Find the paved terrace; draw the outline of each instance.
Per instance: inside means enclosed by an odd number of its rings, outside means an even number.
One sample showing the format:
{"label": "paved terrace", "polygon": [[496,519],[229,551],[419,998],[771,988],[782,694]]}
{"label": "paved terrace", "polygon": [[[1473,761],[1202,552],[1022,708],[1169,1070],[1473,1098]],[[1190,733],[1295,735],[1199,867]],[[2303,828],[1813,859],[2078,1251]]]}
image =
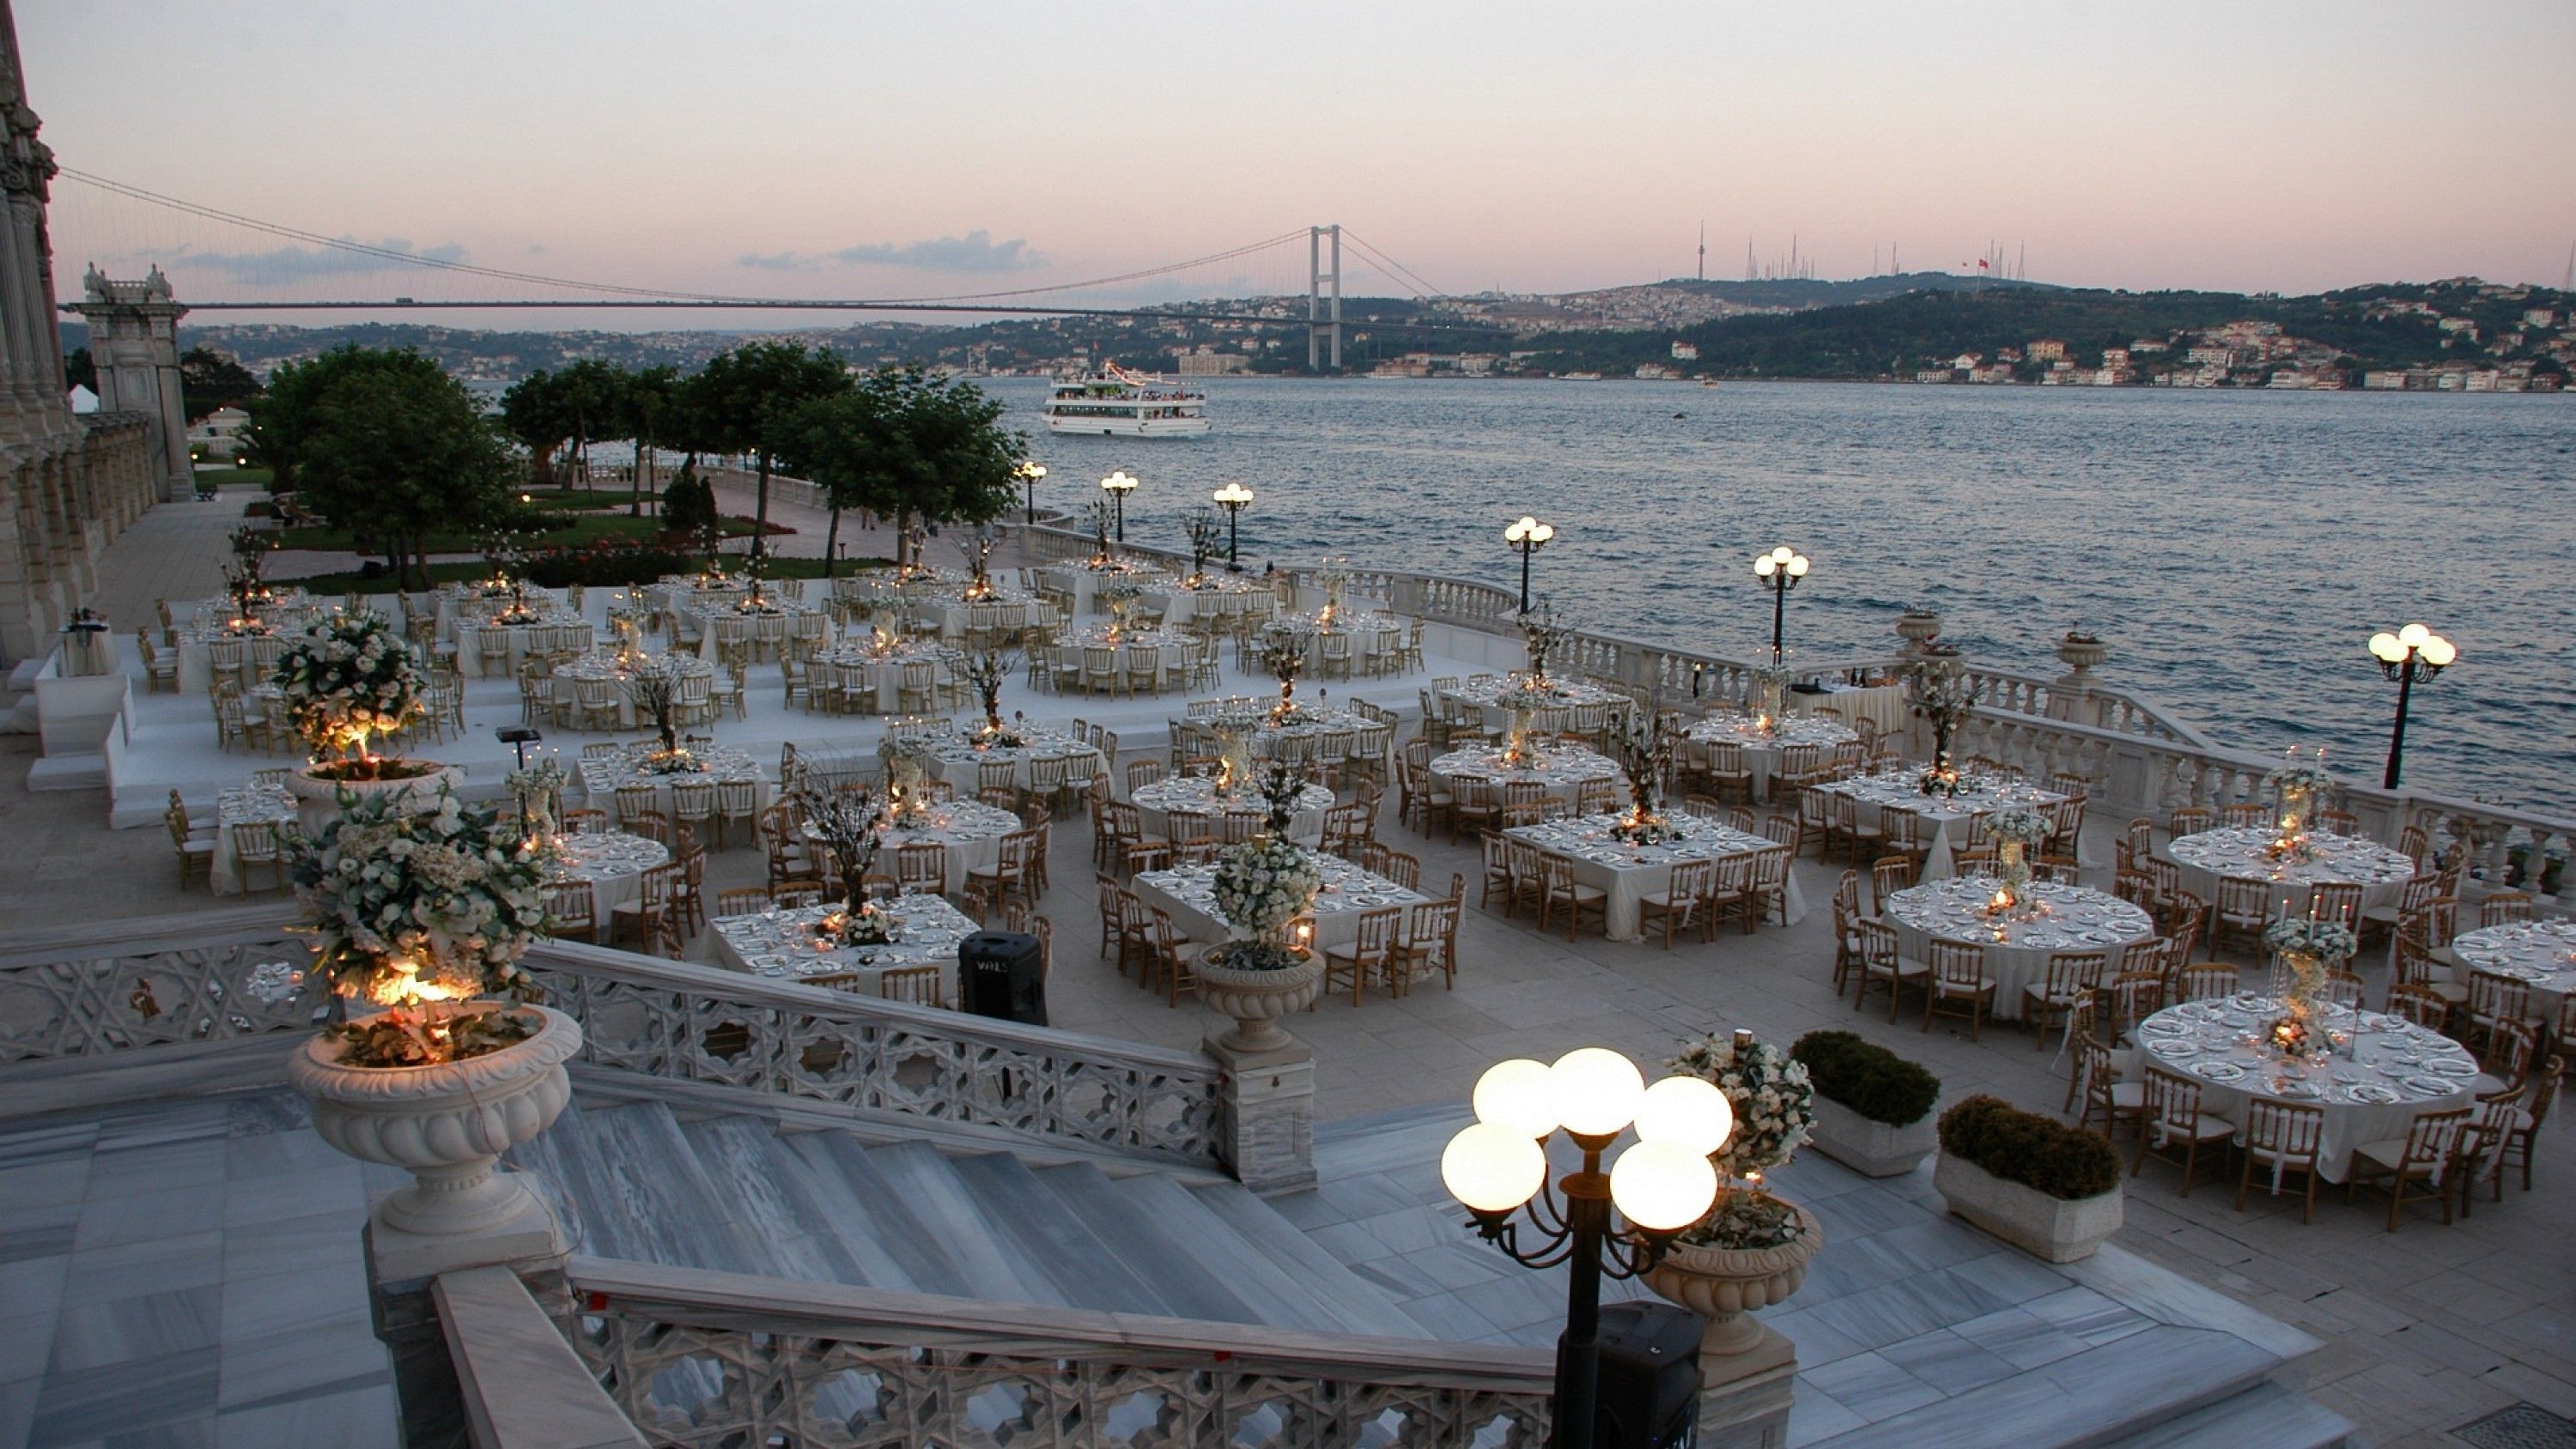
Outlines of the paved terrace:
{"label": "paved terrace", "polygon": [[[345,1160],[263,1164],[255,1145],[270,1108],[214,1102],[185,1131],[220,1146],[177,1151],[152,1128],[129,1143],[111,1121],[31,1138],[24,1123],[0,1140],[0,1442],[87,1442],[261,1442],[259,1413],[352,1411],[374,1392],[354,1252],[360,1173]],[[2283,1380],[2356,1422],[2372,1444],[2456,1443],[2444,1431],[2522,1400],[2576,1418],[2576,1248],[2568,1240],[2571,1170],[2563,1124],[2540,1144],[2537,1186],[2450,1228],[2414,1217],[2392,1238],[2380,1209],[2327,1195],[2314,1226],[2301,1226],[2295,1201],[2257,1198],[2239,1215],[2214,1185],[2179,1200],[2170,1168],[2132,1180],[2120,1245],[2326,1341]],[[1781,1043],[1819,1025],[1847,1026],[1925,1063],[1944,1080],[1944,1101],[1980,1091],[2052,1112],[2065,1096],[2064,1070],[2021,1029],[1888,1024],[1883,1004],[1859,1015],[1829,987],[1828,902],[1835,872],[1807,857],[1796,867],[1813,912],[1804,924],[1675,949],[1548,936],[1469,905],[1458,989],[1329,1001],[1289,1025],[1316,1049],[1321,1119],[1459,1102],[1492,1061],[1605,1044],[1651,1064],[1687,1034],[1744,1026]],[[14,928],[206,907],[206,896],[179,892],[166,836],[156,829],[108,831],[99,794],[29,795],[15,780],[0,789],[0,831],[22,844],[18,868],[0,877],[0,921]],[[1101,958],[1085,834],[1077,821],[1057,832],[1046,911],[1059,929],[1049,1008],[1058,1027],[1174,1046],[1194,1046],[1217,1020],[1186,998],[1176,1009],[1146,996]],[[1794,1299],[1765,1319],[1800,1342],[1802,1377],[1795,1438],[1818,1439],[1920,1396],[1908,1373]],[[205,591],[163,584],[188,555],[187,532],[217,547],[229,519],[206,526],[169,507],[117,542],[102,578],[144,580],[148,593]],[[1391,798],[1379,834],[1422,858],[1426,888],[1480,870],[1472,848],[1417,837],[1392,820]],[[291,1326],[320,1365],[291,1383],[264,1378],[250,1344]],[[159,1397],[101,1392],[117,1364],[139,1382],[178,1365],[187,1352],[188,1391]],[[760,882],[759,852],[742,846],[710,857],[709,889]],[[2109,821],[2094,820],[2088,858],[2110,860]],[[815,733],[872,733],[873,724],[817,718]],[[320,1175],[280,1201],[273,1174]],[[498,715],[478,698],[471,723],[486,739]],[[164,549],[166,562],[128,565],[126,550]],[[259,1281],[303,1272],[301,1294]],[[10,737],[13,764],[24,766],[33,741]],[[1063,716],[1078,707],[1042,699],[1035,707]],[[109,600],[120,626],[143,615]]]}

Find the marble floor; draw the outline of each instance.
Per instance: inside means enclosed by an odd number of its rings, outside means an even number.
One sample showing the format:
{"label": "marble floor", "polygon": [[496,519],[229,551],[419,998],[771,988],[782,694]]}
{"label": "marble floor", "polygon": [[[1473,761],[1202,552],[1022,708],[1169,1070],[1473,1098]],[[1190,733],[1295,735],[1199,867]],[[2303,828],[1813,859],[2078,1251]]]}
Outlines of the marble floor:
{"label": "marble floor", "polygon": [[0,1126],[0,1446],[262,1449],[293,1445],[392,1446],[399,1442],[388,1358],[370,1331],[359,1235],[369,1188],[389,1185],[320,1142],[295,1095],[282,1090]]}

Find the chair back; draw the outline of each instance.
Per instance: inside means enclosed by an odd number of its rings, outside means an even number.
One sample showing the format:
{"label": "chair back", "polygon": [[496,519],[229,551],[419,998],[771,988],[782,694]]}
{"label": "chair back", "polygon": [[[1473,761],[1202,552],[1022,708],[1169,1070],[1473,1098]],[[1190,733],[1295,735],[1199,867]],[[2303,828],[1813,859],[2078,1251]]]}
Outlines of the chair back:
{"label": "chair back", "polygon": [[2210,963],[2185,969],[2181,972],[2178,987],[2180,1000],[2190,1002],[2222,999],[2235,994],[2240,980],[2236,966],[2220,963]]}
{"label": "chair back", "polygon": [[2049,1002],[2069,1005],[2087,998],[2098,985],[2107,967],[2107,954],[2099,951],[2062,951],[2052,953],[2047,961],[2044,990]]}
{"label": "chair back", "polygon": [[878,984],[880,998],[943,1008],[947,1005],[945,990],[945,971],[939,963],[916,966],[889,968],[880,975]]}
{"label": "chair back", "polygon": [[2271,1160],[2294,1165],[2304,1163],[2312,1166],[2318,1154],[2326,1114],[2321,1106],[2283,1102],[2265,1097],[2248,1097],[2243,1125],[2245,1148]]}
{"label": "chair back", "polygon": [[1944,986],[1966,988],[1978,987],[1984,979],[1985,952],[1982,945],[1934,938],[1928,942],[1928,963],[1936,980]]}
{"label": "chair back", "polygon": [[1672,867],[1668,896],[1677,908],[1685,901],[1696,901],[1709,895],[1715,872],[1715,862],[1708,859],[1696,859],[1677,863]]}
{"label": "chair back", "polygon": [[2533,898],[2519,891],[2502,891],[2489,896],[2482,901],[2479,910],[2481,928],[2510,923],[2529,922],[2535,918]]}
{"label": "chair back", "polygon": [[2148,1119],[2170,1133],[2188,1137],[2197,1131],[2200,1108],[2200,1089],[2198,1081],[2151,1063],[2144,1073],[2143,1092]]}
{"label": "chair back", "polygon": [[2318,882],[2311,887],[2311,909],[2316,918],[2353,927],[2357,925],[2362,903],[2362,887],[2356,882]]}

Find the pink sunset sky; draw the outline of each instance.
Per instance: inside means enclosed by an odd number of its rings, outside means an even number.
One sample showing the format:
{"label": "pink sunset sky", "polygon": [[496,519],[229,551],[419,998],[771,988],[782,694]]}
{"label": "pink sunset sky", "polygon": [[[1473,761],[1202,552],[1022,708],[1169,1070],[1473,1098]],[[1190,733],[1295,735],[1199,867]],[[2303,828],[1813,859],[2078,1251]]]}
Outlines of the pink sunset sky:
{"label": "pink sunset sky", "polygon": [[[1907,269],[1959,269],[1994,243],[2041,282],[2286,291],[2461,274],[2557,284],[2576,236],[2576,4],[2543,3],[2194,5],[1012,5],[127,3],[20,0],[29,95],[64,166],[269,222],[514,271],[724,295],[931,296],[1038,286],[1135,271],[1297,230],[1297,244],[1086,297],[1089,301],[1303,289],[1305,225],[1339,221],[1446,292],[1571,290],[1689,274],[1704,219],[1711,277],[1742,276],[1748,234],[1766,261],[1797,243],[1825,278],[1865,275],[1893,243]],[[67,290],[92,259],[123,275],[160,259],[188,298],[548,296],[535,288],[313,254],[270,235],[151,208],[66,177],[55,185],[54,241]],[[1351,260],[1349,291],[1412,291]]]}

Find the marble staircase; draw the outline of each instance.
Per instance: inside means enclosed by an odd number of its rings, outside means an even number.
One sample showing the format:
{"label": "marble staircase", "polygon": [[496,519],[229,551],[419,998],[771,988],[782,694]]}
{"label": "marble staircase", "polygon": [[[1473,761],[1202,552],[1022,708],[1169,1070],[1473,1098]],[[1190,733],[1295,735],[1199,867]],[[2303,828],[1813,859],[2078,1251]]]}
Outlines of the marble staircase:
{"label": "marble staircase", "polygon": [[[1191,1182],[1151,1171],[1116,1178],[1085,1162],[1034,1166],[1003,1152],[946,1155],[925,1141],[867,1141],[837,1130],[786,1131],[752,1117],[694,1114],[659,1101],[589,1099],[513,1157],[552,1183],[589,1256],[971,1298],[1326,1332],[1547,1347],[1562,1321],[1562,1276],[1522,1270],[1467,1232],[1436,1176],[1440,1147],[1465,1119],[1460,1109],[1412,1110],[1328,1124],[1317,1132],[1318,1190],[1265,1200],[1231,1183]],[[1796,1297],[1762,1317],[1800,1350],[1789,1445],[2061,1444],[2334,1446],[2352,1427],[2271,1377],[2319,1344],[2293,1329],[2114,1247],[2079,1265],[2043,1265],[1945,1215],[1928,1175],[1873,1182],[1809,1153],[1775,1180],[1825,1221],[1829,1244]],[[1636,1284],[1608,1283],[1606,1301],[1642,1295]]]}

